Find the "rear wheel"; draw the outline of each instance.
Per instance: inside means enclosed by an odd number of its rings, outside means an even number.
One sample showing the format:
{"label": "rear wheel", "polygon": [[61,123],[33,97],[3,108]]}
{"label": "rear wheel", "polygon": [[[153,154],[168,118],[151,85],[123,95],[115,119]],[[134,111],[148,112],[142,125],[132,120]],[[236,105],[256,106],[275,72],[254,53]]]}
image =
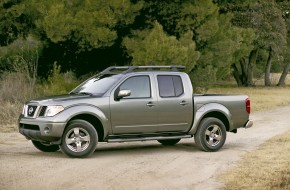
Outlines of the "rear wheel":
{"label": "rear wheel", "polygon": [[181,139],[167,139],[163,140],[156,140],[163,145],[168,146],[172,146],[178,143]]}
{"label": "rear wheel", "polygon": [[98,140],[98,137],[97,132],[93,126],[88,122],[83,120],[74,120],[69,123],[67,128],[65,130],[62,139],[61,150],[67,155],[71,157],[78,157],[80,158],[89,156],[95,151]]}
{"label": "rear wheel", "polygon": [[212,152],[217,151],[224,145],[226,138],[226,129],[224,123],[218,119],[209,117],[202,120],[200,125],[195,135],[194,136],[195,142],[201,150],[207,151],[208,152]]}
{"label": "rear wheel", "polygon": [[53,145],[44,143],[37,141],[32,140],[33,145],[39,150],[45,152],[54,152],[59,150],[59,146],[57,145]]}

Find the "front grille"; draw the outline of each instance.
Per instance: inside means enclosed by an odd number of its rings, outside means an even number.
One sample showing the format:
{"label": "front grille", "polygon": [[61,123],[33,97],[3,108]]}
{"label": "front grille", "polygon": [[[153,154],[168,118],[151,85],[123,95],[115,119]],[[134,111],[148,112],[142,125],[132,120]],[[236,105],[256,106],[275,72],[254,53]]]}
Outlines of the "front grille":
{"label": "front grille", "polygon": [[27,109],[27,113],[28,117],[34,117],[35,113],[37,109],[37,106],[29,105],[28,105]]}
{"label": "front grille", "polygon": [[43,117],[45,114],[47,107],[48,106],[42,106],[39,113],[39,117]]}

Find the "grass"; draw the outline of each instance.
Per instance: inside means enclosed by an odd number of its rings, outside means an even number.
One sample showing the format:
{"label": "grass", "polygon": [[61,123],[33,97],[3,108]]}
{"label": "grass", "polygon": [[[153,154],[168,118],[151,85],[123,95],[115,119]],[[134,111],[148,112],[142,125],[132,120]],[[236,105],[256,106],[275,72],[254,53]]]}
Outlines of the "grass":
{"label": "grass", "polygon": [[[68,92],[76,86],[79,82],[75,77],[72,72],[60,73],[60,68],[55,65],[51,75],[48,79],[48,81],[41,82],[22,71],[14,72],[5,72],[0,74],[0,119],[1,123],[0,128],[0,132],[13,132],[17,131],[17,121],[19,116],[22,111],[24,103],[28,100],[38,97],[51,95],[58,94],[63,94]],[[19,67],[18,70],[22,70]]]}
{"label": "grass", "polygon": [[[221,189],[227,190],[240,189],[266,190],[279,189],[290,189],[290,131],[286,134],[275,137],[259,146],[257,150],[248,153],[242,156],[236,167],[228,171],[222,178],[225,184]],[[257,87],[253,88],[218,88],[210,89],[207,93],[236,94],[247,94],[251,100],[251,106],[252,112],[276,108],[282,106],[290,105],[290,88],[268,87],[269,88],[261,87]]]}
{"label": "grass", "polygon": [[[264,189],[262,190],[286,189],[290,190],[290,147],[290,130],[288,133],[275,137],[261,145],[257,150],[248,153],[242,156],[241,160],[238,162],[237,166],[228,171],[222,178],[225,184],[221,189],[226,190],[233,190],[246,189],[257,190]],[[257,111],[271,109],[283,106],[290,105],[290,88],[271,87],[267,88],[263,87],[257,87],[253,88],[215,88],[208,91],[208,93],[237,94],[247,94],[250,98],[252,111]]]}
{"label": "grass", "polygon": [[244,94],[248,95],[251,101],[251,108],[252,112],[263,110],[266,110],[276,108],[280,106],[283,106],[290,105],[290,88],[288,87],[284,88],[280,87],[263,87],[245,88],[241,88],[235,87],[237,88],[216,88],[210,89],[207,93],[228,94]]}
{"label": "grass", "polygon": [[290,161],[289,157],[290,147],[290,131],[286,134],[277,136],[271,139],[267,142],[263,144],[256,150],[248,153],[243,156],[236,167],[231,169],[227,173],[223,178],[225,185],[222,189],[224,190],[243,189],[262,190],[290,189]]}

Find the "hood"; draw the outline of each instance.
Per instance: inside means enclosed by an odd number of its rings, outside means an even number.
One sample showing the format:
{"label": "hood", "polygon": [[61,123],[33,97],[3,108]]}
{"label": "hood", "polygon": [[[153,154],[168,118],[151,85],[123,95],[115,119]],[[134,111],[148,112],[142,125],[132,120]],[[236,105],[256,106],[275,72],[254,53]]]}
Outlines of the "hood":
{"label": "hood", "polygon": [[30,101],[31,102],[39,103],[40,104],[44,104],[59,103],[63,102],[64,103],[68,101],[76,101],[84,99],[92,98],[101,97],[101,95],[94,95],[78,94],[67,94],[63,95],[52,96],[37,98]]}

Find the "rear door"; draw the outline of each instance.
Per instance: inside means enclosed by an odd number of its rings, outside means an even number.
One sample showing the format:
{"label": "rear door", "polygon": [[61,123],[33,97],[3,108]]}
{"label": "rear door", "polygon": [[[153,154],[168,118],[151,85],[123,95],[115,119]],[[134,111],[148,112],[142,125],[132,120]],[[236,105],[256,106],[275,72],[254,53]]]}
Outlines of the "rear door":
{"label": "rear door", "polygon": [[188,130],[192,122],[193,113],[192,108],[192,94],[188,93],[183,85],[183,81],[182,76],[177,74],[175,75],[163,75],[159,74],[154,76],[157,81],[158,97],[158,107],[157,105],[158,118],[159,132],[180,132]]}
{"label": "rear door", "polygon": [[[114,134],[145,133],[158,132],[157,122],[158,123],[157,119],[156,102],[157,102],[156,95],[155,86],[153,82],[153,75],[147,74],[149,75],[143,75],[131,76],[127,78],[115,89],[111,95],[110,101],[111,117],[112,130]],[[130,90],[132,94],[128,97],[123,98],[119,100],[114,100],[114,93],[120,90]]]}

